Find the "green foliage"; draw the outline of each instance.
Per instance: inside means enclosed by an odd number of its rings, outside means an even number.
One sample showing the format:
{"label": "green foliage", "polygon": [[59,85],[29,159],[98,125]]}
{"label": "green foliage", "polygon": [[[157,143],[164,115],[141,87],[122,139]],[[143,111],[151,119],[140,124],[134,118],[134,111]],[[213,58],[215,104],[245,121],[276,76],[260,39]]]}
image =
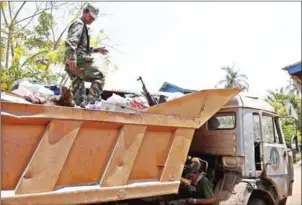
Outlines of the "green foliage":
{"label": "green foliage", "polygon": [[7,2],[3,1],[1,1],[0,4],[4,10],[5,9],[7,8]]}
{"label": "green foliage", "polygon": [[299,154],[296,154],[296,157],[295,162],[299,162],[301,159],[301,154],[297,153]]}
{"label": "green foliage", "polygon": [[30,50],[35,48],[38,47],[42,47],[46,44],[43,43],[45,43],[43,39],[40,37],[36,37],[35,36],[28,38],[24,43],[24,44],[26,47],[26,48]]}
{"label": "green foliage", "polygon": [[94,37],[92,37],[90,41],[91,46],[96,47],[101,46],[99,45],[103,43],[108,40],[109,40],[109,38],[107,34],[105,33],[104,29],[99,29],[98,34]]}
{"label": "green foliage", "polygon": [[42,12],[39,17],[38,20],[39,24],[34,28],[35,31],[38,35],[48,37],[50,35],[50,31],[55,23],[52,14],[46,12]]}
{"label": "green foliage", "polygon": [[[67,31],[68,25],[62,31],[62,33],[55,33],[55,28],[57,24],[56,19],[56,11],[68,10],[71,9],[71,22],[78,18],[81,13],[81,10],[88,2],[80,2],[62,3],[53,2],[27,3],[26,5],[30,4],[37,9],[37,10],[28,17],[28,21],[22,21],[16,16],[14,22],[9,22],[10,18],[6,2],[1,2],[1,6],[5,9],[4,14],[8,22],[1,27],[1,35],[5,38],[1,38],[0,44],[1,52],[1,68],[3,68],[3,72],[1,74],[1,88],[5,90],[10,90],[13,82],[21,78],[35,78],[41,81],[58,81],[58,79],[62,77],[62,74],[54,73],[50,68],[54,65],[60,67],[64,67],[64,56],[65,50],[64,39],[62,39],[63,34]],[[91,41],[93,46],[101,46],[103,42],[109,39],[108,37],[101,28],[99,32]],[[24,1],[19,8],[15,2],[10,2],[14,10],[11,12],[16,15],[23,9]],[[108,69],[112,64],[109,57],[104,60],[104,69]],[[61,4],[66,4],[66,6],[57,6]],[[38,8],[38,5],[42,5],[43,6]],[[113,65],[115,70],[117,66]]]}
{"label": "green foliage", "polygon": [[[290,137],[292,134],[296,134],[296,130],[298,134],[299,143],[301,140],[301,131],[300,133],[301,127],[301,98],[294,93],[295,92],[285,93],[283,88],[274,91],[270,90],[269,89],[266,101],[274,108],[277,114],[281,117],[282,123],[282,129],[285,136],[286,143],[290,143]],[[298,120],[296,121],[291,117],[289,113],[284,104],[285,100],[289,100],[292,105],[297,113],[298,117]]]}
{"label": "green foliage", "polygon": [[0,46],[1,52],[0,50],[1,53],[1,57],[0,55],[1,58],[1,62],[5,55],[5,47],[4,40],[2,37],[0,40]]}
{"label": "green foliage", "polygon": [[226,72],[226,74],[225,79],[218,82],[217,85],[224,85],[224,88],[232,88],[236,87],[241,88],[247,90],[248,90],[249,86],[248,82],[247,81],[247,76],[243,74],[240,74],[240,70],[235,70],[233,65],[233,67],[224,67],[220,69]]}
{"label": "green foliage", "polygon": [[13,82],[10,81],[11,78],[9,78],[9,73],[5,72],[5,70],[1,72],[1,89],[5,90],[9,90],[11,85],[12,85]]}

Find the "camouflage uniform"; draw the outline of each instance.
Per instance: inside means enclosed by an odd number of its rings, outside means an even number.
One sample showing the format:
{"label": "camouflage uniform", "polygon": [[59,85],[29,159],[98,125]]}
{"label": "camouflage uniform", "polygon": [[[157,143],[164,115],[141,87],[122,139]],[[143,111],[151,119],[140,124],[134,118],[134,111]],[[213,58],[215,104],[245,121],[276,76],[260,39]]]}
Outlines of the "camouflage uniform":
{"label": "camouflage uniform", "polygon": [[[65,70],[69,76],[72,82],[72,86],[74,98],[75,105],[83,105],[82,107],[89,103],[93,103],[101,100],[101,95],[105,81],[104,76],[100,70],[99,66],[94,64],[93,58],[91,54],[94,50],[90,45],[90,41],[88,31],[86,25],[80,17],[74,22],[70,26],[65,44],[66,51],[65,52],[65,59],[76,60],[77,64],[77,72],[72,72],[66,63]],[[84,84],[85,81],[92,83],[89,91],[89,95],[86,97],[86,92]],[[88,4],[87,9],[94,9],[94,13],[98,13],[98,10]]]}

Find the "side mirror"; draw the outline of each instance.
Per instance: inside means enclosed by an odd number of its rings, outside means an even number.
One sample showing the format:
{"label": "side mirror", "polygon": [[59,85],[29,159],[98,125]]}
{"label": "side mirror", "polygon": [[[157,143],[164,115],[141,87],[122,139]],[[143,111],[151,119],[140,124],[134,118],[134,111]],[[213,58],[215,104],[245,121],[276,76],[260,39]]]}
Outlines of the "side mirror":
{"label": "side mirror", "polygon": [[298,151],[298,140],[296,135],[291,135],[291,142],[290,146],[292,150]]}

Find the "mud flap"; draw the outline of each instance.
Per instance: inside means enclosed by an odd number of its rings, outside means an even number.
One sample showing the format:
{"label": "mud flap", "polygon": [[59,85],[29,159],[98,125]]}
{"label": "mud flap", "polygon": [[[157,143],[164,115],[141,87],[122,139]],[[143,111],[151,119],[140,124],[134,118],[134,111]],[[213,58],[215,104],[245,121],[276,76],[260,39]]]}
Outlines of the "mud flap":
{"label": "mud flap", "polygon": [[236,205],[247,205],[250,196],[251,196],[253,189],[252,185],[250,183],[242,181],[243,182],[241,182],[235,186],[229,199],[225,201],[217,202],[216,201],[215,205],[231,205],[229,204]]}

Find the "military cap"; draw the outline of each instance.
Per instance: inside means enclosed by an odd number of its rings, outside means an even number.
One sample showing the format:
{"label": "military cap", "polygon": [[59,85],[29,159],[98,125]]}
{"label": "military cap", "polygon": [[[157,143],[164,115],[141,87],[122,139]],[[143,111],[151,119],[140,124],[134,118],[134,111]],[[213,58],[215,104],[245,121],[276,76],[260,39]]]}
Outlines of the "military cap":
{"label": "military cap", "polygon": [[197,158],[193,157],[191,161],[191,163],[188,168],[188,173],[192,174],[198,172],[200,170],[201,166],[200,160]]}
{"label": "military cap", "polygon": [[89,3],[88,3],[84,10],[90,11],[89,12],[94,19],[96,19],[98,15],[99,11],[99,9],[93,5]]}

